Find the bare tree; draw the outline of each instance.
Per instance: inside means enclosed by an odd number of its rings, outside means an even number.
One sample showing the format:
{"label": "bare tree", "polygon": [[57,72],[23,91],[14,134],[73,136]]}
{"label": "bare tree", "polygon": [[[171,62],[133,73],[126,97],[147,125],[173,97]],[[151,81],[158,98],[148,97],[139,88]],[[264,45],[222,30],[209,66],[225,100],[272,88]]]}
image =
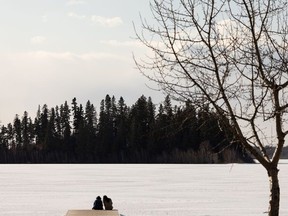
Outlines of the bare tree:
{"label": "bare tree", "polygon": [[[152,51],[148,56],[134,60],[140,71],[150,79],[158,83],[163,90],[179,99],[188,99],[199,105],[206,103],[212,107],[222,120],[222,124],[226,125],[237,141],[241,142],[245,149],[249,151],[267,170],[270,181],[270,195],[269,216],[279,216],[280,191],[278,176],[278,165],[287,133],[288,85],[288,13],[286,0],[183,0],[155,0],[150,4],[154,19],[149,22],[142,18],[141,32],[136,30],[137,38]],[[276,146],[273,156],[269,157],[265,150],[266,145]],[[267,127],[271,128],[267,133]]]}

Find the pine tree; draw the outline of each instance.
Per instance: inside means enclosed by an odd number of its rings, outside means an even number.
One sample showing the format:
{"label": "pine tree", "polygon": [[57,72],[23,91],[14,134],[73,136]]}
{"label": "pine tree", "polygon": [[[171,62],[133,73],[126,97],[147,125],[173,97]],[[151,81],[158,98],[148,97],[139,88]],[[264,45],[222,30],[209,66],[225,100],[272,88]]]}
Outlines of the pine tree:
{"label": "pine tree", "polygon": [[40,106],[39,104],[36,116],[34,121],[34,125],[35,141],[36,146],[38,147],[40,142],[40,138],[41,134],[40,136],[41,126],[40,121],[41,115]]}
{"label": "pine tree", "polygon": [[160,104],[158,109],[158,113],[156,117],[155,128],[153,132],[153,142],[151,146],[150,147],[150,151],[151,151],[155,154],[161,154],[162,151],[167,151],[169,150],[168,141],[170,138],[170,136],[168,140],[167,128],[168,126],[167,120],[167,116],[165,113],[164,107],[163,104]]}
{"label": "pine tree", "polygon": [[29,122],[28,113],[25,111],[23,116],[22,119],[21,125],[22,129],[23,144],[23,148],[27,150],[27,149],[29,146],[31,142],[30,138],[31,138],[30,132],[32,132],[29,129]]}
{"label": "pine tree", "polygon": [[48,128],[49,116],[49,112],[48,107],[45,103],[42,108],[42,111],[40,115],[40,125],[39,140],[39,144],[41,149],[46,149],[47,145],[46,140],[46,136]]}
{"label": "pine tree", "polygon": [[89,131],[89,133],[90,133],[94,135],[96,134],[97,122],[97,116],[95,108],[93,104],[88,100],[85,107],[85,119],[86,125]]}
{"label": "pine tree", "polygon": [[87,152],[89,152],[93,158],[96,152],[96,138],[97,122],[97,118],[96,111],[93,104],[91,104],[89,100],[88,100],[85,107],[85,112],[84,116],[85,120],[85,126],[84,124],[85,129],[85,133],[84,136],[86,136],[86,146]]}
{"label": "pine tree", "polygon": [[67,151],[73,152],[74,151],[73,146],[70,146],[71,131],[70,118],[70,113],[71,111],[68,105],[67,101],[66,100],[63,106],[62,104],[60,107],[60,116],[61,128],[63,132],[63,138],[64,150]]}
{"label": "pine tree", "polygon": [[63,140],[63,133],[64,135],[61,125],[61,121],[60,110],[58,106],[56,106],[55,109],[55,120],[56,136],[58,140],[62,140],[61,139]]}
{"label": "pine tree", "polygon": [[149,131],[153,130],[153,129],[155,122],[155,106],[152,101],[152,98],[150,97],[148,97],[147,106],[147,115],[148,125],[148,129]]}
{"label": "pine tree", "polygon": [[167,118],[171,118],[173,115],[173,111],[170,97],[168,94],[165,98],[164,103],[164,108],[163,106],[164,111],[167,116]]}
{"label": "pine tree", "polygon": [[8,123],[7,128],[7,138],[9,142],[8,144],[8,148],[14,150],[15,150],[16,146],[15,143],[14,132],[13,125],[10,123]]}
{"label": "pine tree", "polygon": [[144,149],[146,148],[148,136],[150,131],[149,130],[149,123],[148,116],[149,118],[147,102],[146,96],[142,95],[131,108],[130,121],[131,121],[130,130],[130,143],[133,147],[134,148],[140,150],[140,149]]}
{"label": "pine tree", "polygon": [[22,135],[21,122],[18,115],[17,114],[14,120],[13,126],[15,137],[16,144],[16,148],[22,147],[23,143]]}
{"label": "pine tree", "polygon": [[56,125],[55,121],[56,117],[55,110],[54,108],[51,108],[49,117],[50,116],[47,127],[45,138],[45,148],[50,151],[55,151],[57,148],[56,131]]}
{"label": "pine tree", "polygon": [[73,123],[73,132],[76,133],[77,133],[77,131],[79,128],[79,124],[77,116],[78,112],[78,108],[75,96],[72,100],[72,106],[71,111],[72,109]]}
{"label": "pine tree", "polygon": [[[105,100],[101,102],[101,107],[99,119],[99,128],[100,148],[104,155],[106,155],[110,153],[113,145],[114,136],[113,131],[113,125],[112,106],[112,101],[110,96],[108,95],[106,95]],[[103,108],[104,105],[104,110]]]}
{"label": "pine tree", "polygon": [[182,141],[180,146],[179,147],[183,149],[189,149],[191,148],[196,151],[198,149],[201,142],[205,141],[206,140],[201,138],[201,127],[203,126],[200,118],[201,114],[199,116],[199,110],[197,114],[196,108],[190,103],[192,102],[188,100],[187,102],[186,100],[185,106],[182,111],[180,115],[178,115],[179,119],[178,124],[180,124],[180,129],[181,129],[180,133],[182,137]]}
{"label": "pine tree", "polygon": [[[115,148],[116,146],[115,151],[121,154],[122,151],[122,153],[124,152],[127,145],[128,131],[129,126],[128,123],[128,108],[122,96],[120,98],[117,105],[116,127],[117,135],[116,133],[115,144],[116,142]],[[123,159],[124,158],[120,159],[123,160]]]}
{"label": "pine tree", "polygon": [[8,136],[8,129],[3,125],[2,124],[0,131],[0,152],[6,152],[4,151],[8,150],[9,143]]}

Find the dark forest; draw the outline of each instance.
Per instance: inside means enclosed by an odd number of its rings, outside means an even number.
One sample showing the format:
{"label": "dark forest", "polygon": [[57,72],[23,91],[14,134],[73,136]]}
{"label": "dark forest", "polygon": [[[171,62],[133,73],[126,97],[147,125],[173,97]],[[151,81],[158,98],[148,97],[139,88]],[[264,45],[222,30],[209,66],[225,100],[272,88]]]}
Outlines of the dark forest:
{"label": "dark forest", "polygon": [[107,95],[101,102],[99,114],[96,111],[95,106],[88,101],[85,106],[78,104],[75,97],[70,104],[66,101],[59,106],[49,108],[46,104],[38,109],[36,117],[33,121],[25,110],[23,116],[16,115],[14,121],[6,126],[2,125],[0,129],[0,163],[6,163],[220,163],[243,162],[253,162],[245,151],[221,125],[215,113],[207,107],[197,109],[188,101],[183,106],[172,106],[170,97],[166,96],[163,103],[157,105],[153,104],[151,97],[142,96],[130,107],[126,105],[123,98],[116,100],[114,96]]}

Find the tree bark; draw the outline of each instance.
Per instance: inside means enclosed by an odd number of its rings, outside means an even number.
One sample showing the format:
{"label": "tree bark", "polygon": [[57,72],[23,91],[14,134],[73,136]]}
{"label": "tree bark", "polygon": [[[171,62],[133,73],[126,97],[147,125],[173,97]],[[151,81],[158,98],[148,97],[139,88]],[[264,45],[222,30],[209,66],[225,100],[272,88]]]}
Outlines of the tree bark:
{"label": "tree bark", "polygon": [[278,175],[279,169],[278,171],[277,167],[273,167],[268,169],[268,173],[270,184],[270,192],[269,211],[269,216],[279,216],[280,197],[280,191]]}

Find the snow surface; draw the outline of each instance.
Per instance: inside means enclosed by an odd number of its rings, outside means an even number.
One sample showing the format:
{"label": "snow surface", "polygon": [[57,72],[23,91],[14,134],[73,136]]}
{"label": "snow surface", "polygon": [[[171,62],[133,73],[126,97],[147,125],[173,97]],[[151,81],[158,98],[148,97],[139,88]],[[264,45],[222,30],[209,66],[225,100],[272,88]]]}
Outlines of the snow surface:
{"label": "snow surface", "polygon": [[[267,215],[269,196],[269,182],[265,169],[259,164],[192,165],[168,164],[155,164],[151,165],[141,164],[93,164],[35,165],[7,165],[1,164],[0,169],[0,216],[64,216],[68,209],[91,209],[96,196],[107,195],[112,198],[115,207],[121,214],[128,216],[248,216]],[[281,200],[280,215],[288,215],[288,162],[279,164],[280,172]]]}

